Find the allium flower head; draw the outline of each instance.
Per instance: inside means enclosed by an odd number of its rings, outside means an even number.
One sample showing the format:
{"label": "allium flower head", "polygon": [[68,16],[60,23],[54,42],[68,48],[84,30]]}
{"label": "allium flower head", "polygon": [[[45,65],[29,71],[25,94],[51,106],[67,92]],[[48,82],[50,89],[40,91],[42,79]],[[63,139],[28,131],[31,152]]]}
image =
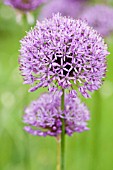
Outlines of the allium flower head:
{"label": "allium flower head", "polygon": [[29,11],[34,10],[45,1],[43,0],[4,0],[5,4],[8,5],[9,5],[17,9],[25,12]]}
{"label": "allium flower head", "polygon": [[84,97],[89,97],[88,91],[93,91],[98,89],[101,85],[102,79],[105,75],[106,69],[106,55],[108,55],[107,48],[102,38],[93,28],[89,27],[85,21],[79,20],[75,20],[71,18],[62,17],[60,14],[55,14],[51,19],[47,19],[41,22],[41,23],[37,21],[37,25],[29,32],[27,34],[21,42],[20,57],[19,59],[21,72],[24,77],[24,83],[29,84],[33,86],[29,91],[34,91],[41,87],[48,87],[49,91],[54,90],[59,88],[68,89],[72,95],[72,96],[76,96],[76,92],[73,88],[76,86]]}
{"label": "allium flower head", "polygon": [[42,9],[39,16],[39,20],[41,20],[45,18],[49,18],[53,16],[52,15],[53,13],[57,13],[59,12],[64,16],[70,16],[76,18],[79,16],[81,10],[83,10],[84,6],[83,0],[52,0],[46,4]]}
{"label": "allium flower head", "polygon": [[65,122],[65,133],[70,136],[71,135],[75,132],[82,132],[89,129],[87,126],[87,122],[90,118],[89,112],[86,106],[82,103],[80,101],[78,98],[74,99],[69,97],[71,96],[67,95],[66,94],[65,103],[65,108],[63,112],[60,108],[60,103],[61,95],[60,97],[59,93],[51,94],[53,93],[45,93],[47,94],[43,94],[38,100],[34,101],[30,104],[30,106],[25,109],[24,122],[29,125],[24,127],[25,130],[33,135],[44,136],[50,135],[51,136],[56,136],[62,133],[62,123],[61,119],[64,118]]}
{"label": "allium flower head", "polygon": [[87,20],[89,25],[91,26],[99,32],[102,36],[106,36],[110,34],[112,31],[113,33],[113,8],[109,6],[103,5],[94,5],[96,6],[91,7],[93,6],[87,8],[83,13],[81,17],[82,18]]}

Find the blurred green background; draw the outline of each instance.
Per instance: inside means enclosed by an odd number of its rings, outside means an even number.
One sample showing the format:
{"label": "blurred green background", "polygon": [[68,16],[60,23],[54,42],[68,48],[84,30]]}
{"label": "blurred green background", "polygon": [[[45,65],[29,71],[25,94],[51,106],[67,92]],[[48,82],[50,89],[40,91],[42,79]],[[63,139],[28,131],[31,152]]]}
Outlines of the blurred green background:
{"label": "blurred green background", "polygon": [[[51,137],[35,137],[30,135],[23,131],[24,124],[22,122],[22,116],[24,112],[24,108],[32,101],[30,100],[35,100],[45,89],[38,90],[37,92],[32,93],[28,93],[29,86],[22,84],[23,82],[18,69],[18,58],[20,45],[19,40],[25,35],[25,31],[29,29],[26,24],[22,25],[18,25],[15,21],[15,12],[10,8],[1,4],[0,5],[0,170],[56,170],[56,140]],[[66,170],[113,170],[113,103],[113,37],[112,35],[105,40],[108,44],[110,53],[111,53],[108,57],[108,69],[107,76],[103,85],[101,89],[93,94],[91,99],[86,100],[82,98],[89,108],[91,112],[91,120],[89,123],[90,131],[85,132],[80,134],[75,134],[71,137],[66,137]]]}

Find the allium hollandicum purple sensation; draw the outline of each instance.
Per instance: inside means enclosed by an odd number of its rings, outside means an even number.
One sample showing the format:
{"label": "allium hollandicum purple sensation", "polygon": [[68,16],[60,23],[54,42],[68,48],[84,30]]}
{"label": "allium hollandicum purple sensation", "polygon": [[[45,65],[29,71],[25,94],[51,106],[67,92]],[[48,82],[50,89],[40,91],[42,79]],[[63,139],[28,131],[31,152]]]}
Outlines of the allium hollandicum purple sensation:
{"label": "allium hollandicum purple sensation", "polygon": [[46,4],[45,5],[42,9],[39,16],[39,20],[41,20],[45,18],[49,18],[53,16],[51,15],[54,13],[60,12],[63,16],[70,16],[74,18],[77,18],[80,14],[80,13],[84,8],[84,1],[86,0],[82,1],[84,0],[52,0],[50,1]]}
{"label": "allium hollandicum purple sensation", "polygon": [[90,118],[90,115],[88,110],[86,106],[82,103],[81,102],[79,98],[74,98],[74,99],[69,96],[69,94],[65,96],[65,108],[63,112],[61,109],[61,97],[58,92],[54,94],[52,93],[45,93],[40,96],[40,98],[35,101],[32,102],[25,110],[25,114],[23,118],[25,123],[28,125],[23,128],[27,131],[27,132],[33,135],[44,136],[48,136],[46,135],[52,136],[56,136],[62,133],[62,123],[61,119],[64,118],[65,124],[65,133],[70,136],[75,132],[82,132],[89,129],[87,126],[87,122]]}
{"label": "allium hollandicum purple sensation", "polygon": [[102,79],[105,77],[106,67],[106,56],[108,55],[107,46],[101,36],[91,27],[84,21],[80,20],[75,20],[71,18],[64,17],[59,14],[55,14],[51,19],[46,19],[40,23],[38,20],[35,27],[28,32],[21,42],[20,56],[19,60],[21,73],[24,78],[24,83],[33,85],[29,91],[34,91],[41,87],[48,87],[49,91],[54,91],[60,89],[68,89],[71,95],[76,97],[76,93],[77,93],[75,89],[79,89],[79,90],[84,97],[90,97],[88,91],[92,92],[100,87],[102,83]]}
{"label": "allium hollandicum purple sensation", "polygon": [[45,0],[4,0],[4,2],[5,4],[13,7],[17,9],[25,12],[34,10],[41,5],[44,1]]}
{"label": "allium hollandicum purple sensation", "polygon": [[111,6],[101,5],[96,5],[94,6],[93,6],[86,8],[81,16],[81,18],[86,19],[89,25],[91,26],[99,32],[102,36],[106,36],[110,34],[112,31],[113,33],[113,8]]}

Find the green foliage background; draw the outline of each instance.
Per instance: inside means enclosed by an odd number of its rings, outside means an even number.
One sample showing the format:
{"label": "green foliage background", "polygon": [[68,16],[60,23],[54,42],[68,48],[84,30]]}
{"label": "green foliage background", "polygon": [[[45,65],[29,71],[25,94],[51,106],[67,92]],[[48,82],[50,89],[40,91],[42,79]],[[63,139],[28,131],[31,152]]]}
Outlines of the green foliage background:
{"label": "green foliage background", "polygon": [[[28,93],[29,86],[24,85],[18,69],[18,58],[20,45],[19,40],[25,35],[25,31],[29,29],[26,24],[22,25],[18,25],[15,21],[15,12],[11,8],[4,6],[0,3],[0,170],[52,170],[56,169],[56,140],[51,137],[42,138],[44,137],[35,137],[30,135],[23,131],[22,115],[23,115],[25,106],[27,106],[31,101],[36,99],[45,89],[38,90],[37,92],[32,93]],[[88,105],[91,112],[91,120],[89,123],[90,131],[79,134],[76,134],[71,137],[66,137],[66,170],[113,170],[113,103],[113,37],[112,35],[105,40],[108,44],[110,53],[111,53],[108,57],[108,69],[107,76],[103,85],[101,89],[93,94],[91,99],[84,100],[82,97],[82,100]]]}

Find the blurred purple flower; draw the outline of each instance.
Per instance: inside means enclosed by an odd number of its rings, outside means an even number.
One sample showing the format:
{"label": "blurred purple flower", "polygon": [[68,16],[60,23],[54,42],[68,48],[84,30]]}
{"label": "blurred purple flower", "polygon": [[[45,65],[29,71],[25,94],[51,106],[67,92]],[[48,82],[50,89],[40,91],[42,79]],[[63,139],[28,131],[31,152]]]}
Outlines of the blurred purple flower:
{"label": "blurred purple flower", "polygon": [[113,30],[113,8],[109,6],[103,5],[94,5],[96,6],[92,6],[87,8],[86,9],[81,16],[81,18],[86,19],[88,22],[88,24],[98,31],[102,36],[106,36],[110,34]]}
{"label": "blurred purple flower", "polygon": [[24,118],[24,123],[28,124],[29,125],[24,127],[24,128],[27,132],[33,134],[31,135],[45,136],[49,135],[50,136],[56,136],[60,134],[61,134],[62,128],[62,123],[61,119],[64,118],[65,122],[65,133],[70,136],[71,135],[75,132],[82,132],[89,129],[87,126],[87,122],[90,118],[90,115],[88,110],[86,106],[82,103],[81,103],[80,99],[76,98],[77,99],[70,98],[69,95],[66,95],[65,98],[65,108],[63,112],[60,108],[61,100],[61,95],[60,97],[59,93],[51,94],[53,93],[45,93],[47,94],[43,94],[38,100],[34,101],[30,104],[30,106],[25,109],[25,114],[23,118]]}
{"label": "blurred purple flower", "polygon": [[57,13],[59,12],[64,16],[70,16],[76,18],[78,17],[81,11],[82,9],[83,11],[84,5],[84,1],[86,0],[50,0],[52,1],[48,2],[49,3],[45,5],[42,9],[39,16],[39,20],[41,20],[45,18],[49,18],[53,16],[52,15],[53,13]]}
{"label": "blurred purple flower", "polygon": [[34,10],[41,5],[44,1],[45,0],[4,0],[4,2],[5,4],[13,7],[17,9],[25,12],[29,11]]}
{"label": "blurred purple flower", "polygon": [[101,37],[97,32],[87,25],[87,23],[81,20],[75,20],[71,18],[62,17],[60,14],[55,14],[52,19],[45,20],[41,23],[37,21],[37,25],[29,32],[27,34],[21,42],[20,56],[19,60],[21,73],[24,78],[24,84],[30,84],[33,86],[29,91],[34,91],[41,87],[48,87],[49,91],[59,90],[59,88],[68,89],[71,95],[76,97],[76,91],[73,90],[73,88],[79,89],[79,90],[84,97],[90,97],[88,91],[92,91],[96,90],[101,86],[102,80],[105,76],[106,68],[106,55],[108,55],[107,46],[104,41]]}

